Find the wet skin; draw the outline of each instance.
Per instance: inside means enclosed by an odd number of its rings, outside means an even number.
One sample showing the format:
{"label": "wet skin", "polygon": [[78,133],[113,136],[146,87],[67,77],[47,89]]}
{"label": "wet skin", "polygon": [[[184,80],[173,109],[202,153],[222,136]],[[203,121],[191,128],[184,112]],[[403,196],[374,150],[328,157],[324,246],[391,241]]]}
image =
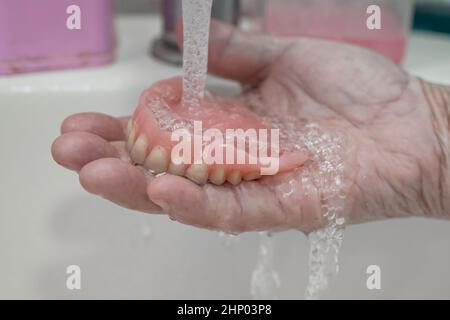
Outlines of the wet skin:
{"label": "wet skin", "polygon": [[[345,138],[345,178],[348,187],[345,213],[350,224],[394,217],[422,216],[449,218],[448,183],[442,173],[442,164],[448,150],[443,150],[437,135],[429,102],[424,91],[426,84],[377,54],[352,46],[309,39],[291,40],[248,35],[217,23],[213,23],[210,45],[209,70],[216,75],[241,82],[246,94],[258,92],[267,111],[298,118],[300,122],[317,123],[324,132],[341,132]],[[62,123],[61,133],[52,146],[53,158],[62,166],[78,172],[81,184],[88,191],[128,208],[149,213],[164,212],[174,219],[189,225],[237,233],[247,231],[297,229],[307,233],[324,225],[319,203],[321,189],[312,187],[308,194],[299,186],[289,198],[284,196],[283,186],[299,176],[299,172],[290,172],[234,186],[198,185],[182,177],[168,175],[153,177],[141,167],[132,165],[126,150],[124,130],[129,117],[118,118],[96,113],[84,113],[71,116]]]}

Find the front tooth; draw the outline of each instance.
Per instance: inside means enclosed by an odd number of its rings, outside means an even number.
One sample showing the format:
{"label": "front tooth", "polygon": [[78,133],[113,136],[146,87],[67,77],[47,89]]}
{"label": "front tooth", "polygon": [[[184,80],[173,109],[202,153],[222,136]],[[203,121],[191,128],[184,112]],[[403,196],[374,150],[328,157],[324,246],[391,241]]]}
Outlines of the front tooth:
{"label": "front tooth", "polygon": [[128,138],[131,132],[132,128],[132,120],[131,117],[127,124],[127,126],[125,132],[127,138]]}
{"label": "front tooth", "polygon": [[138,164],[142,165],[144,162],[146,158],[147,154],[148,143],[146,138],[145,137],[141,135],[136,141],[130,153],[131,157],[136,164]]}
{"label": "front tooth", "polygon": [[133,126],[131,130],[129,135],[128,136],[127,145],[127,149],[130,153],[132,149],[133,148],[136,137],[136,128]]}
{"label": "front tooth", "polygon": [[241,181],[241,175],[239,171],[235,170],[227,177],[227,181],[234,185],[238,185]]}
{"label": "front tooth", "polygon": [[170,162],[169,167],[167,172],[173,175],[181,176],[185,176],[184,175],[186,171],[186,165],[182,163],[178,164],[176,164],[172,162]]}
{"label": "front tooth", "polygon": [[151,171],[156,174],[162,173],[167,171],[169,161],[167,152],[164,148],[160,146],[155,146],[145,161],[144,166]]}
{"label": "front tooth", "polygon": [[192,164],[186,171],[185,176],[196,183],[201,185],[206,184],[206,183],[208,179],[208,166],[205,164]]}
{"label": "front tooth", "polygon": [[245,181],[251,181],[256,180],[260,178],[261,178],[261,174],[258,172],[254,172],[246,174],[243,178]]}
{"label": "front tooth", "polygon": [[226,177],[224,168],[221,166],[217,166],[210,175],[209,179],[212,183],[217,185],[221,185],[226,181]]}

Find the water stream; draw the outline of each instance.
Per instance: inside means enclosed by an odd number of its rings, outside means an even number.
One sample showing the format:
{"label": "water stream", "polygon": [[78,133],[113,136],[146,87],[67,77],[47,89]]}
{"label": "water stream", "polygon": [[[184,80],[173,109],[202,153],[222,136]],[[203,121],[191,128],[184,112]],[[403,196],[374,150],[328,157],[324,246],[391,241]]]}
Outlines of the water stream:
{"label": "water stream", "polygon": [[212,0],[182,0],[183,27],[183,104],[189,107],[193,107],[197,106],[204,95],[207,70],[208,54],[208,43],[212,4]]}
{"label": "water stream", "polygon": [[[303,190],[309,190],[320,194],[321,208],[321,213],[327,221],[327,225],[322,229],[309,234],[310,247],[309,262],[309,280],[305,295],[305,299],[318,299],[339,271],[338,258],[343,236],[345,221],[343,214],[345,196],[344,189],[344,166],[342,158],[342,137],[338,134],[323,133],[318,125],[309,124],[300,132],[292,131],[289,140],[298,143],[296,147],[308,151],[312,156],[311,164],[301,170],[295,180],[289,182],[288,187],[292,191],[286,193],[287,198],[294,193],[296,185],[302,184]],[[210,23],[212,0],[183,0],[184,43],[183,66],[183,104],[189,107],[196,107],[204,95],[207,68],[209,28]],[[280,279],[274,268],[273,261],[274,247],[272,238],[266,233],[261,233],[256,266],[251,279],[251,295],[257,299],[267,299],[274,298],[274,293],[280,285]]]}

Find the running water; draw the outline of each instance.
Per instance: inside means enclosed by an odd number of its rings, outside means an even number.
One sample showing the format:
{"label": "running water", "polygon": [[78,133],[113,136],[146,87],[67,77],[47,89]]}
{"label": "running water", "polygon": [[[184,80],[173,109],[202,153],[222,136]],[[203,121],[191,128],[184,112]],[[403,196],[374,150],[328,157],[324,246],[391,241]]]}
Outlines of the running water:
{"label": "running water", "polygon": [[[299,175],[283,187],[288,190],[284,193],[287,198],[293,195],[297,187],[301,186],[306,193],[310,192],[316,194],[320,193],[321,213],[328,222],[323,229],[313,232],[309,236],[310,243],[309,266],[309,280],[305,295],[305,299],[318,299],[338,272],[338,258],[343,236],[345,221],[343,216],[345,196],[344,169],[342,157],[343,138],[340,134],[322,132],[318,125],[312,124],[306,125],[304,129],[299,131],[294,124],[289,123],[288,119],[274,118],[268,119],[273,126],[280,129],[281,138],[290,148],[308,151],[313,158],[309,165],[299,170]],[[183,0],[184,43],[183,66],[183,105],[190,107],[197,107],[204,95],[207,69],[209,28],[211,14],[212,0]],[[262,232],[256,267],[251,278],[251,293],[253,297],[265,299],[273,297],[274,292],[280,285],[280,280],[273,266],[273,254],[274,250],[272,239],[266,233]],[[288,145],[291,141],[296,141],[296,145]],[[164,120],[168,115],[162,114]]]}
{"label": "running water", "polygon": [[257,260],[257,264],[253,272],[251,279],[251,294],[254,300],[264,300],[277,298],[276,291],[280,288],[281,282],[279,276],[274,267],[274,245],[270,233],[266,232],[260,232],[260,242]]}
{"label": "running water", "polygon": [[[347,188],[344,177],[344,149],[345,139],[340,133],[332,132],[324,132],[317,124],[307,124],[303,130],[298,130],[285,119],[281,122],[275,117],[271,117],[270,122],[282,132],[281,141],[286,140],[283,145],[288,145],[287,141],[297,141],[289,146],[290,149],[307,151],[311,156],[311,161],[305,167],[298,171],[298,175],[280,187],[284,198],[296,196],[296,190],[301,189],[306,199],[320,194],[321,215],[327,220],[324,227],[309,234],[310,247],[309,258],[309,272],[308,285],[304,295],[305,299],[319,299],[339,272],[339,254],[342,243],[345,226],[344,208]],[[268,289],[274,289],[273,271],[273,263],[267,260],[273,257],[273,246],[271,237],[261,238],[260,251],[267,251],[264,255],[260,254],[252,282],[252,293],[254,297],[266,299],[271,298],[267,295]],[[257,295],[253,294],[257,288]]]}
{"label": "running water", "polygon": [[300,178],[304,184],[308,184],[320,192],[321,212],[322,216],[327,219],[327,225],[322,229],[309,233],[310,246],[309,261],[309,277],[308,286],[305,293],[305,299],[318,299],[338,273],[339,269],[339,253],[342,243],[345,225],[344,206],[346,195],[346,189],[344,177],[343,146],[344,140],[342,136],[336,133],[332,134],[321,132],[317,125],[308,125],[304,141],[306,147],[312,155],[312,161],[309,167],[302,171]]}
{"label": "running water", "polygon": [[[263,118],[280,132],[280,143],[285,151],[301,151],[309,154],[311,160],[289,181],[279,186],[281,193],[286,199],[298,196],[297,190],[301,190],[305,198],[319,196],[321,214],[326,222],[323,228],[309,234],[310,245],[309,262],[309,273],[308,286],[305,293],[305,299],[318,299],[322,295],[338,272],[339,268],[338,260],[345,227],[344,207],[347,189],[344,177],[344,159],[347,151],[345,138],[341,133],[323,130],[318,124],[300,121],[302,115],[300,110],[296,115],[274,112]],[[251,110],[259,114],[263,113],[265,108],[262,97],[256,93],[247,93],[243,99],[243,104],[247,105]],[[267,247],[269,239],[262,239],[260,246]],[[258,262],[256,269],[261,269],[261,263]]]}
{"label": "running water", "polygon": [[194,107],[198,106],[200,101],[204,95],[207,70],[208,54],[208,43],[212,4],[212,0],[182,0],[183,28],[183,34],[184,38],[183,51],[183,105],[190,107]]}

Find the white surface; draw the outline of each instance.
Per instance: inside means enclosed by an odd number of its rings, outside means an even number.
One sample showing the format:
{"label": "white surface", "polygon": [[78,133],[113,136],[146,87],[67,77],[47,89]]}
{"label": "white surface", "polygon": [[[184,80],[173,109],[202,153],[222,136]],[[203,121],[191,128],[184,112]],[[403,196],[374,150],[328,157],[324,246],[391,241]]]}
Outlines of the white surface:
{"label": "white surface", "polygon": [[[69,71],[0,78],[0,141],[0,298],[249,298],[249,283],[255,260],[258,237],[254,234],[244,235],[236,245],[226,247],[216,233],[196,229],[173,222],[165,217],[140,214],[126,210],[84,192],[79,185],[76,175],[58,166],[51,160],[50,145],[57,135],[61,121],[70,114],[83,111],[96,111],[119,115],[132,113],[141,90],[156,80],[180,73],[179,69],[157,63],[146,55],[150,40],[158,34],[159,22],[148,18],[120,20],[118,26],[120,43],[119,62],[112,66],[93,70]],[[342,254],[341,273],[327,298],[450,298],[450,222],[418,219],[409,219],[374,223],[349,228],[346,234]],[[308,245],[304,236],[296,232],[276,234],[276,265],[283,285],[277,295],[282,298],[301,298],[306,285]],[[450,37],[415,35],[411,42],[411,54],[406,63],[408,69],[428,79],[450,83]],[[65,269],[71,263],[82,267],[82,291],[68,291],[65,287]],[[366,269],[371,263],[382,267],[382,291],[366,290]]]}

